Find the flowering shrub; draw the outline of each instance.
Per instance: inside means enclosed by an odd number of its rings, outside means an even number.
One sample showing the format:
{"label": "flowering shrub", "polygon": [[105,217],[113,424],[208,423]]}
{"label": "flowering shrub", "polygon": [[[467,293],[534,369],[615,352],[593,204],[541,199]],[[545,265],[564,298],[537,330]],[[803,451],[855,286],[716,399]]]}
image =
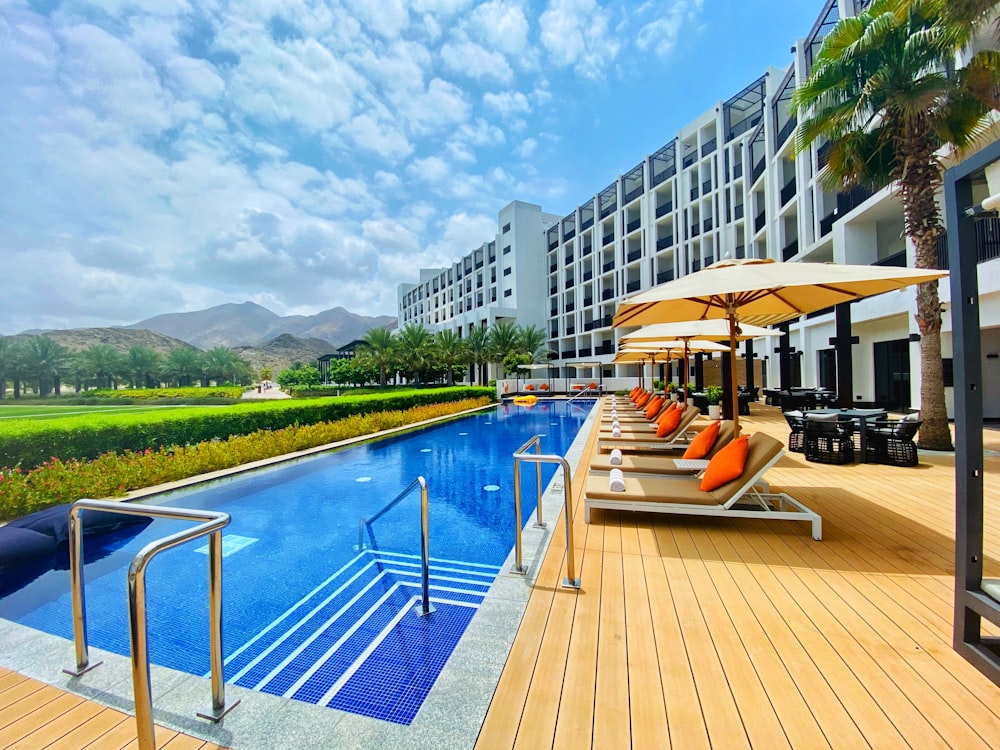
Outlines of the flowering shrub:
{"label": "flowering shrub", "polygon": [[116,389],[97,389],[84,391],[76,395],[83,398],[147,400],[224,398],[225,399],[240,399],[244,388],[238,387],[192,387],[170,388]]}
{"label": "flowering shrub", "polygon": [[261,430],[223,440],[214,439],[192,445],[103,454],[92,460],[51,458],[35,468],[25,471],[19,467],[0,470],[0,520],[7,520],[47,507],[87,497],[91,498],[120,497],[130,491],[310,448],[452,414],[491,403],[490,397],[482,397],[415,407],[408,409],[355,414],[340,420],[273,430]]}
{"label": "flowering shrub", "polygon": [[234,435],[247,435],[258,430],[276,430],[295,425],[305,425],[342,419],[355,414],[407,409],[418,406],[492,395],[487,389],[459,387],[400,391],[390,393],[304,400],[246,402],[220,407],[195,407],[176,410],[169,409],[139,412],[92,413],[37,421],[11,420],[0,423],[0,467],[34,468],[54,456],[63,460],[95,458],[107,452],[142,451],[146,449],[198,443],[216,438],[225,439]]}

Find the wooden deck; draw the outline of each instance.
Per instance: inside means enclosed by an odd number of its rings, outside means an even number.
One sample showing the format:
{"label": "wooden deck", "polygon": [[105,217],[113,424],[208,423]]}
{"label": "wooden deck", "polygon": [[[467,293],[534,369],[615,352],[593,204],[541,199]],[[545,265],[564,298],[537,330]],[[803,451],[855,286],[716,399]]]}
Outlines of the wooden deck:
{"label": "wooden deck", "polygon": [[[582,470],[574,477],[575,545],[583,588],[578,593],[561,588],[566,544],[561,531],[554,535],[477,744],[476,748],[726,748],[994,748],[1000,746],[1000,690],[951,650],[954,502],[953,457],[922,455],[920,467],[906,469],[873,465],[819,466],[790,453],[767,474],[770,481],[823,515],[824,542],[811,541],[806,523],[687,518],[595,511],[593,524],[583,522]],[[136,748],[134,717],[0,668],[0,748]],[[1000,457],[987,458],[987,574],[1000,578]],[[784,440],[788,431],[777,410],[755,405],[753,417],[743,419],[745,431],[764,431]],[[220,746],[158,727],[158,746],[172,750],[207,750]],[[1000,432],[986,431],[987,447],[1000,452]]]}
{"label": "wooden deck", "polygon": [[[563,534],[555,534],[477,743],[477,750],[500,748],[877,748],[994,748],[1000,746],[1000,689],[952,651],[954,515],[953,456],[922,454],[919,468],[872,465],[824,466],[805,462],[800,454],[788,454],[768,474],[769,481],[823,515],[824,542],[811,541],[807,523],[681,517],[594,510],[593,524],[584,523],[582,495],[583,469],[574,477],[575,543],[583,580],[580,592],[559,588],[566,553]],[[1000,574],[1000,458],[987,458],[987,571]],[[743,419],[744,431],[763,431],[785,440],[789,431],[778,410],[754,404],[754,416]],[[1000,433],[986,431],[987,447],[1000,451]]]}

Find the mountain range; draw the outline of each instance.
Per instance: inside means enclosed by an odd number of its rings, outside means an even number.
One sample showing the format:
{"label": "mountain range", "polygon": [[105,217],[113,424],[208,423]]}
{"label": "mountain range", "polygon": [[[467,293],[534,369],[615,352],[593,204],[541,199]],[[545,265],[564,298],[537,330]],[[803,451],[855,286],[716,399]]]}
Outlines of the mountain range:
{"label": "mountain range", "polygon": [[341,307],[332,308],[310,316],[281,316],[255,303],[247,301],[241,304],[225,304],[199,311],[159,315],[125,327],[129,329],[146,329],[188,342],[202,349],[210,349],[216,346],[239,347],[253,346],[273,339],[283,334],[289,334],[298,338],[319,339],[331,345],[335,349],[363,336],[369,329],[381,327],[395,328],[397,318],[389,316],[370,317],[354,314]]}

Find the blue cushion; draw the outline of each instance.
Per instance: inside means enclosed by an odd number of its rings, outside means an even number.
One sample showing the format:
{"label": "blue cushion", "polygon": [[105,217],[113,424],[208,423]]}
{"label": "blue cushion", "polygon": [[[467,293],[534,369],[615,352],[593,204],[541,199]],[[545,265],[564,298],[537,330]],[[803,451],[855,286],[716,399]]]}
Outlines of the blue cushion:
{"label": "blue cushion", "polygon": [[[36,512],[10,522],[9,527],[28,529],[49,536],[58,543],[66,543],[69,535],[68,524],[70,504],[62,504]],[[88,536],[111,532],[130,525],[147,524],[151,521],[148,517],[104,511],[88,510],[82,512],[84,534]]]}
{"label": "blue cushion", "polygon": [[21,583],[37,574],[40,568],[49,569],[58,545],[50,536],[27,529],[8,526],[0,527],[0,594],[11,590]]}

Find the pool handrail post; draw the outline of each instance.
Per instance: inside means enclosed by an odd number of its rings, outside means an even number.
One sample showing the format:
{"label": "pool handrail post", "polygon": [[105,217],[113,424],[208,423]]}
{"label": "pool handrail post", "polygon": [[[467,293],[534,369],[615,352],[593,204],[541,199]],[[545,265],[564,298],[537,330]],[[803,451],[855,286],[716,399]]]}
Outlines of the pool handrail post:
{"label": "pool handrail post", "polygon": [[419,475],[415,481],[420,486],[421,510],[421,554],[422,572],[421,591],[422,599],[420,603],[414,607],[414,612],[419,616],[427,616],[436,610],[430,602],[429,583],[429,499],[426,479]]}
{"label": "pool handrail post", "polygon": [[[515,521],[515,558],[514,565],[509,572],[515,575],[526,575],[528,571],[527,567],[523,565],[522,532],[521,487],[520,456],[534,444],[537,456],[540,444],[540,437],[536,435],[515,451],[514,456],[514,499]],[[541,486],[540,465],[539,463],[538,484],[539,501],[536,505],[541,506]]]}
{"label": "pool handrail post", "polygon": [[[543,520],[542,495],[543,490],[542,483],[542,476],[541,463],[536,461],[536,483],[537,491],[536,514],[536,521],[533,527],[545,529],[546,525]],[[540,441],[540,435],[535,440],[535,449],[536,455],[541,454]]]}
{"label": "pool handrail post", "polygon": [[103,510],[116,513],[202,522],[198,525],[151,542],[138,552],[130,565],[128,573],[129,621],[130,647],[138,741],[140,750],[155,750],[155,732],[153,720],[148,649],[145,585],[145,571],[152,558],[160,552],[199,537],[209,535],[209,601],[212,708],[205,712],[197,712],[197,716],[217,722],[241,701],[236,701],[227,706],[225,702],[222,649],[222,545],[221,530],[232,521],[228,513],[174,508],[87,499],[81,499],[71,506],[70,514],[71,546],[70,560],[75,642],[78,672],[64,670],[70,674],[77,675],[82,664],[86,671],[88,661],[82,573],[82,525],[80,514],[83,509]]}
{"label": "pool handrail post", "polygon": [[[580,578],[576,575],[573,528],[573,515],[571,495],[571,471],[568,461],[562,456],[536,453],[530,454],[525,452],[534,443],[540,440],[540,436],[536,435],[513,454],[515,479],[515,517],[517,528],[515,538],[515,567],[510,573],[525,574],[528,570],[521,565],[521,531],[520,484],[519,477],[521,461],[533,462],[539,465],[543,463],[557,463],[562,467],[564,476],[563,489],[566,526],[567,559],[567,575],[562,582],[562,587],[580,589]],[[537,505],[541,506],[542,500],[540,496]]]}

